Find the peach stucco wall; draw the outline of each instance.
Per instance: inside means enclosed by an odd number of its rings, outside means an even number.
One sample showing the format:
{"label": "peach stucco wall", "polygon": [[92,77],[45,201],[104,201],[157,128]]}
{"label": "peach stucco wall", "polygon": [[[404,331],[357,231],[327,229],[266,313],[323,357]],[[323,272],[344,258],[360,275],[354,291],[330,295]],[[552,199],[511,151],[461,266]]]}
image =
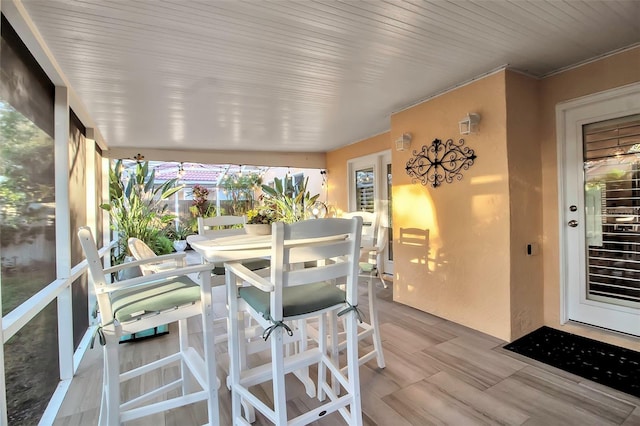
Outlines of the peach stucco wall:
{"label": "peach stucco wall", "polygon": [[[411,151],[392,152],[394,260],[394,300],[498,337],[506,340],[510,340],[510,252],[508,179],[506,134],[505,73],[500,72],[393,115],[391,119],[391,140],[397,139],[402,133],[409,132],[413,135]],[[460,140],[458,122],[469,112],[477,112],[482,116],[478,133],[464,136],[466,146],[474,150],[477,156],[475,163],[469,170],[463,171],[463,178],[436,188],[413,181],[405,170],[406,162],[412,157],[412,152],[432,143],[434,138]],[[402,242],[402,228],[416,228],[428,231],[428,246],[422,247]]]}
{"label": "peach stucco wall", "polygon": [[[543,266],[542,257],[539,253],[542,231],[541,173],[540,142],[538,134],[538,80],[510,71],[506,71],[507,132],[510,208],[510,241],[511,289],[510,293],[511,311],[511,338],[515,339],[536,329],[543,325]],[[527,254],[527,244],[532,244],[532,255]]]}
{"label": "peach stucco wall", "polygon": [[600,340],[634,349],[640,351],[640,342],[636,339],[632,339],[614,335],[591,328],[571,324],[562,326],[560,322],[560,305],[559,234],[558,211],[562,206],[558,206],[558,176],[555,108],[558,103],[640,81],[640,47],[633,49],[585,65],[545,79],[540,82],[540,124],[543,194],[543,244],[544,278],[544,320],[546,325]]}
{"label": "peach stucco wall", "polygon": [[[412,153],[392,150],[394,247],[394,297],[398,301],[509,341],[543,324],[640,351],[640,341],[585,326],[560,324],[560,302],[558,212],[558,176],[555,107],[560,102],[640,81],[640,46],[538,81],[511,71],[499,72],[393,115],[389,133],[365,140],[327,154],[327,168],[340,177],[330,182],[330,202],[343,208],[347,206],[346,169],[348,160],[392,148],[394,140],[406,131],[414,134],[411,150],[418,149],[435,139],[460,138],[456,124],[468,112],[479,112],[482,117],[478,133],[465,136],[466,145],[475,150],[478,157],[475,164],[465,172],[463,179],[436,189],[412,183],[404,168]],[[429,231],[428,247],[401,244],[400,228],[418,228]],[[526,256],[526,244],[538,242],[538,255]]]}

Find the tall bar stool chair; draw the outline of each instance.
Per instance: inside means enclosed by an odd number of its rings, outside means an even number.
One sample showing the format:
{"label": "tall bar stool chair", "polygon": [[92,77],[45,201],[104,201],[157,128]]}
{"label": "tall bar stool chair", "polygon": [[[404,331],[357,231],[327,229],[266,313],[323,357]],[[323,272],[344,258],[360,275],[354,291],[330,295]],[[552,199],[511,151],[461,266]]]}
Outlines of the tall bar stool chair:
{"label": "tall bar stool chair", "polygon": [[[96,293],[101,317],[98,332],[103,349],[104,374],[99,424],[111,426],[200,401],[207,401],[209,425],[219,425],[219,415],[214,336],[211,321],[211,302],[210,271],[213,265],[201,265],[167,270],[111,283],[106,281],[111,274],[127,268],[145,265],[150,262],[158,262],[157,258],[134,261],[108,268],[103,267],[91,230],[87,227],[83,227],[77,232],[89,266],[89,271]],[[120,371],[119,343],[121,335],[132,334],[175,321],[179,322],[179,351],[164,358],[124,372]],[[179,361],[181,369],[180,378],[130,400],[121,402],[121,383]],[[187,318],[200,317],[202,321],[204,352],[203,357],[188,342]],[[149,402],[175,389],[181,389],[180,395],[158,402]],[[203,272],[203,281],[198,285],[186,276]]]}
{"label": "tall bar stool chair", "polygon": [[[269,278],[263,278],[238,263],[226,263],[230,316],[229,342],[233,424],[249,424],[241,417],[240,404],[242,397],[276,425],[303,425],[318,420],[328,413],[337,411],[349,425],[362,425],[359,375],[357,325],[359,314],[357,310],[357,285],[362,219],[358,217],[351,219],[316,219],[290,224],[276,223],[272,225],[271,273]],[[305,369],[314,364],[318,365],[317,396],[323,404],[292,419],[288,416],[286,402],[285,375]],[[271,353],[270,361],[261,365],[250,365],[244,360],[243,312],[248,312],[264,329],[263,338],[269,342]],[[344,317],[346,324],[346,376],[328,354],[327,317],[335,312]],[[301,339],[297,351],[286,353],[285,345],[305,336],[291,321],[318,318],[318,346],[308,347]],[[272,380],[273,392],[273,406],[268,405],[251,392],[254,386]],[[344,391],[340,397],[327,382],[327,369],[330,377],[341,385]],[[346,280],[345,290],[341,290],[334,284],[334,280]],[[243,281],[250,286],[239,286]],[[327,259],[336,259],[332,262],[323,262]]]}
{"label": "tall bar stool chair", "polygon": [[[388,229],[377,213],[363,212],[350,212],[342,215],[348,217],[359,216],[363,218],[363,239],[360,250],[360,258],[359,263],[360,277],[367,278],[367,289],[369,312],[369,318],[359,324],[358,340],[362,340],[370,336],[373,342],[373,349],[359,357],[361,365],[376,357],[378,368],[385,368],[385,363],[379,326],[376,291],[373,278],[379,278],[384,288],[388,288],[383,278],[383,255],[388,243]],[[345,343],[343,340],[338,346],[338,351],[345,350]],[[337,358],[337,352],[333,356]],[[339,338],[343,335],[338,333]]]}

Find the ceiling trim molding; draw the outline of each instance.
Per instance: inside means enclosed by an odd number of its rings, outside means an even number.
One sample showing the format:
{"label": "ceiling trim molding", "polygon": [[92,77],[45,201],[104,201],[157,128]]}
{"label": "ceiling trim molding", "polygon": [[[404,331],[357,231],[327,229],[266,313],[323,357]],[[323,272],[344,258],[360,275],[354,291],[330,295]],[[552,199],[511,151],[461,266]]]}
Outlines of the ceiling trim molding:
{"label": "ceiling trim molding", "polygon": [[399,113],[412,108],[423,103],[444,95],[448,93],[495,74],[503,71],[507,69],[514,69],[509,67],[509,64],[505,64],[498,67],[476,76],[472,78],[459,83],[437,92],[425,98],[423,98],[397,110],[391,112],[391,116],[392,115]]}
{"label": "ceiling trim molding", "polygon": [[[333,149],[327,152],[332,152],[340,150],[352,145],[359,143],[378,136],[382,135],[386,133],[390,133],[391,131],[390,127],[385,130],[379,132],[355,141],[354,142],[346,143],[348,144]],[[389,120],[389,126],[390,124],[390,117]]]}
{"label": "ceiling trim molding", "polygon": [[559,69],[543,75],[539,78],[542,79],[554,76],[583,66],[624,52],[632,50],[636,48],[640,47],[640,41],[629,46],[617,49],[588,59]]}

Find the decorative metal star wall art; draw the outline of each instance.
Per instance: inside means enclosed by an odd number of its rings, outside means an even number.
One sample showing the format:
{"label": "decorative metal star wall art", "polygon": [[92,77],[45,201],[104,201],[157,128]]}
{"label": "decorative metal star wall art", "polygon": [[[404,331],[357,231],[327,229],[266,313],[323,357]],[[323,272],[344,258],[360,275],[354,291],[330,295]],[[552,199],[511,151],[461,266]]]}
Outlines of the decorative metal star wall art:
{"label": "decorative metal star wall art", "polygon": [[414,157],[407,162],[405,169],[408,175],[412,177],[412,182],[420,181],[424,185],[430,184],[434,188],[439,187],[443,182],[452,183],[454,179],[461,180],[463,176],[462,171],[468,170],[470,166],[474,164],[474,160],[477,158],[473,150],[468,147],[464,146],[464,138],[455,143],[452,139],[449,139],[443,144],[440,139],[435,139],[430,146],[423,146],[421,152],[413,151]]}

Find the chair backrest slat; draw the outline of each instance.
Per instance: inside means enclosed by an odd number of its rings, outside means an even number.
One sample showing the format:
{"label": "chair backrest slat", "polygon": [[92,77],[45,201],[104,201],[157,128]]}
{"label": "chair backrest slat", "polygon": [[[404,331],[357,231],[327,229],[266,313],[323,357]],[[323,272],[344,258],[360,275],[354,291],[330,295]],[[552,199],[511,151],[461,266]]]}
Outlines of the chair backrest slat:
{"label": "chair backrest slat", "polygon": [[[198,234],[206,236],[210,232],[224,230],[233,226],[240,225],[244,225],[246,222],[246,216],[238,216],[227,215],[223,216],[205,217],[207,218],[199,217],[197,218],[198,226]],[[241,228],[239,232],[244,232]],[[229,233],[233,235],[233,232]]]}
{"label": "chair backrest slat", "polygon": [[323,266],[314,266],[310,268],[300,269],[295,269],[283,272],[283,287],[295,286],[318,282],[333,280],[345,277],[349,274],[351,266],[346,262],[339,263],[334,263]]}
{"label": "chair backrest slat", "polygon": [[89,271],[96,295],[103,323],[110,320],[113,316],[110,303],[109,294],[103,291],[107,283],[103,265],[99,255],[95,240],[89,227],[81,227],[78,231],[78,236],[86,258],[88,263]]}
{"label": "chair backrest slat", "polygon": [[312,262],[316,260],[321,260],[346,255],[349,253],[351,242],[346,240],[328,243],[324,243],[316,245],[307,245],[299,247],[291,247],[288,251],[287,256],[284,261],[287,263],[293,263]]}
{"label": "chair backrest slat", "polygon": [[271,311],[274,318],[282,318],[282,290],[288,286],[297,286],[319,282],[329,281],[342,278],[341,282],[346,281],[346,299],[353,305],[357,304],[357,279],[362,227],[362,218],[358,216],[350,219],[334,218],[309,220],[290,224],[274,223],[272,239],[271,281],[276,286],[271,296]]}
{"label": "chair backrest slat", "polygon": [[355,211],[353,212],[346,212],[342,214],[342,218],[350,218],[358,216],[363,219],[362,235],[361,240],[363,246],[374,246],[377,239],[378,228],[380,223],[380,215],[377,213],[362,211]]}
{"label": "chair backrest slat", "polygon": [[[133,256],[136,260],[149,259],[157,257],[157,256],[149,246],[141,240],[134,237],[130,237],[127,242],[129,250]],[[153,268],[150,267],[150,265],[139,266],[143,275],[147,275],[153,273]]]}

